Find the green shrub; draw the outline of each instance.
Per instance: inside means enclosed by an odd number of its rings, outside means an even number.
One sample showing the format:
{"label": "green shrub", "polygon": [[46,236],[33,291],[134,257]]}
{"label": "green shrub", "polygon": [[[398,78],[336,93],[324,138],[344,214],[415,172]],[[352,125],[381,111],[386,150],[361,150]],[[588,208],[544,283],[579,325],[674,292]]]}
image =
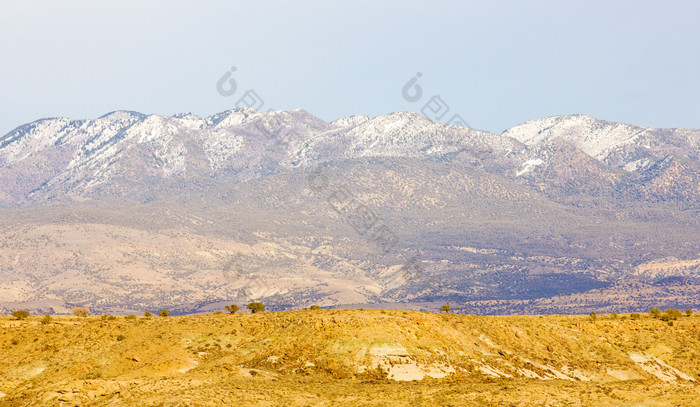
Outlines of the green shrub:
{"label": "green shrub", "polygon": [[169,311],[164,309],[165,310],[160,310],[158,314],[161,317],[168,317],[170,315]]}
{"label": "green shrub", "polygon": [[152,317],[152,313],[151,313],[147,311],[144,314],[144,316],[148,318]]}
{"label": "green shrub", "polygon": [[677,320],[678,318],[683,316],[683,312],[682,314],[681,311],[677,309],[666,309],[665,311],[665,315],[668,315],[669,319],[672,320]]}
{"label": "green shrub", "polygon": [[85,307],[76,307],[72,309],[72,313],[74,316],[83,317],[87,317],[89,314],[90,313],[89,308]]}
{"label": "green shrub", "polygon": [[321,310],[322,308],[320,306],[316,305],[311,305],[309,308],[309,310]]}
{"label": "green shrub", "polygon": [[449,313],[450,311],[450,306],[448,305],[443,305],[442,307],[441,305],[441,310],[446,313]]}
{"label": "green shrub", "polygon": [[18,320],[22,320],[28,317],[29,317],[30,313],[28,311],[24,310],[18,310],[13,312],[12,311],[12,316],[13,316]]}
{"label": "green shrub", "polygon": [[122,341],[127,338],[123,335],[121,334],[117,336],[116,339],[118,341]]}
{"label": "green shrub", "polygon": [[126,320],[134,320],[138,318],[134,315],[134,314],[130,314],[125,317]]}
{"label": "green shrub", "polygon": [[691,309],[687,308],[685,311],[686,316],[690,317],[691,315],[692,317],[693,311]]}
{"label": "green shrub", "polygon": [[233,305],[229,305],[225,306],[225,310],[232,314],[236,313],[236,312],[240,309],[238,305],[232,304]]}
{"label": "green shrub", "polygon": [[641,319],[641,315],[638,313],[631,313],[630,315],[630,319],[634,320],[638,320]]}
{"label": "green shrub", "polygon": [[52,319],[51,315],[47,314],[46,314],[40,321],[42,325],[46,325],[50,323],[51,323]]}
{"label": "green shrub", "polygon": [[650,315],[655,318],[657,318],[661,317],[661,312],[659,308],[657,306],[650,311]]}
{"label": "green shrub", "polygon": [[253,302],[249,304],[248,303],[247,309],[251,310],[252,313],[264,312],[266,310],[265,309],[264,305],[260,302]]}

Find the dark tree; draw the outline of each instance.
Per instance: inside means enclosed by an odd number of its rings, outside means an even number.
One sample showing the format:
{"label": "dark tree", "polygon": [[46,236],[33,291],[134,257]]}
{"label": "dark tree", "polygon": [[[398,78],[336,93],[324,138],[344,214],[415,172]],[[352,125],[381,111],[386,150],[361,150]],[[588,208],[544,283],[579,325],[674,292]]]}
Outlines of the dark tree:
{"label": "dark tree", "polygon": [[16,319],[21,320],[25,319],[25,318],[29,317],[30,313],[28,311],[24,310],[18,310],[13,312],[12,313],[12,314]]}
{"label": "dark tree", "polygon": [[249,304],[248,304],[247,308],[253,313],[263,312],[266,310],[265,309],[264,305],[260,302],[253,302]]}

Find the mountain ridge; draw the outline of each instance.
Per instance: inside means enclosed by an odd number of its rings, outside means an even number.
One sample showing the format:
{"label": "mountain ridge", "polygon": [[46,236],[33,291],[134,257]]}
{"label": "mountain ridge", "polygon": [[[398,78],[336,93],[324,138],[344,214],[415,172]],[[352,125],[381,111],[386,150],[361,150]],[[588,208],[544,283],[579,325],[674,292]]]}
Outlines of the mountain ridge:
{"label": "mountain ridge", "polygon": [[[295,309],[313,303],[328,306],[357,303],[449,303],[460,312],[498,313],[634,311],[653,306],[696,307],[700,285],[698,260],[700,183],[697,154],[697,131],[650,129],[638,137],[639,129],[578,116],[548,119],[549,129],[513,130],[525,143],[509,136],[435,123],[416,113],[406,112],[372,117],[354,116],[328,123],[303,110],[264,113],[249,109],[233,109],[205,118],[187,114],[165,116],[116,111],[90,121],[38,120],[0,138],[0,225],[0,307],[65,312],[77,304],[111,312],[131,312],[153,303],[180,313],[206,311],[227,301],[262,300],[273,309]],[[601,150],[600,137],[627,129],[629,134]]]}
{"label": "mountain ridge", "polygon": [[[0,178],[35,178],[30,191],[4,186],[4,194],[15,197],[4,202],[5,206],[41,200],[41,191],[72,183],[78,191],[108,182],[123,161],[121,157],[143,150],[145,165],[143,172],[152,172],[164,179],[174,176],[216,177],[229,174],[242,181],[293,167],[316,165],[320,162],[361,157],[416,157],[421,159],[458,155],[479,165],[496,164],[502,173],[509,171],[519,177],[548,162],[539,153],[557,139],[562,139],[597,160],[632,173],[647,169],[669,155],[677,155],[692,160],[691,170],[696,169],[700,150],[700,130],[654,129],[602,121],[583,115],[557,116],[530,121],[514,127],[499,135],[489,132],[434,123],[417,113],[401,112],[374,117],[350,116],[328,123],[311,115],[302,109],[265,113],[248,108],[235,108],[204,118],[189,114],[177,114],[172,116],[150,115],[129,111],[114,111],[92,120],[72,120],[64,118],[41,119],[19,127],[0,138],[0,172]],[[190,151],[202,157],[188,169],[186,157]],[[43,156],[40,163],[32,162],[33,156]],[[651,138],[656,146],[647,146]],[[602,139],[614,140],[603,143]]]}

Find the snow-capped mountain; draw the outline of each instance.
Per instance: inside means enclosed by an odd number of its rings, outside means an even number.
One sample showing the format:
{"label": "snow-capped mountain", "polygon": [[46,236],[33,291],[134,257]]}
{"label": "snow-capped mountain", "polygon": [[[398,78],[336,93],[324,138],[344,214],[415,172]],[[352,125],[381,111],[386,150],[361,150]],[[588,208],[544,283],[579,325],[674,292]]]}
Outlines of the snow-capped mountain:
{"label": "snow-capped mountain", "polygon": [[530,121],[505,131],[503,135],[517,140],[529,146],[544,144],[558,138],[565,140],[589,155],[609,165],[629,171],[634,171],[648,167],[670,155],[682,156],[697,161],[700,157],[700,130],[688,129],[657,129],[599,120],[583,115],[569,115],[552,117]]}
{"label": "snow-capped mountain", "polygon": [[[452,160],[471,163],[487,171],[514,179],[527,184],[558,183],[595,174],[613,185],[626,177],[614,174],[617,169],[640,175],[634,180],[624,179],[627,185],[643,182],[645,187],[672,197],[675,183],[691,189],[683,198],[698,199],[697,173],[700,151],[700,131],[687,129],[654,129],[603,121],[580,115],[554,117],[530,121],[499,134],[435,123],[416,113],[403,112],[374,117],[350,116],[328,123],[300,109],[265,113],[246,108],[238,108],[204,118],[191,114],[178,114],[170,117],[123,111],[112,112],[94,120],[43,119],[21,126],[0,138],[0,203],[12,205],[41,201],[50,198],[116,196],[128,195],[128,190],[139,187],[152,188],[165,182],[196,179],[232,182],[240,182],[281,171],[312,166],[327,161],[389,157]],[[570,161],[576,154],[560,155],[569,150],[581,151],[581,164],[589,157],[602,165],[596,171],[589,163],[578,168]]]}
{"label": "snow-capped mountain", "polygon": [[[302,110],[263,113],[250,109],[235,109],[204,118],[191,114],[167,116],[118,111],[93,120],[43,119],[18,128],[0,138],[0,205],[0,262],[0,309],[65,310],[80,304],[104,310],[136,310],[156,306],[184,311],[204,310],[220,301],[264,299],[265,303],[279,308],[385,301],[460,301],[481,312],[524,312],[526,303],[542,312],[591,312],[607,306],[608,311],[655,306],[697,306],[700,185],[697,130],[647,128],[607,122],[584,116],[564,116],[531,121],[499,134],[435,123],[415,113],[402,112],[373,117],[351,116],[328,123]],[[637,278],[652,275],[639,292]]]}

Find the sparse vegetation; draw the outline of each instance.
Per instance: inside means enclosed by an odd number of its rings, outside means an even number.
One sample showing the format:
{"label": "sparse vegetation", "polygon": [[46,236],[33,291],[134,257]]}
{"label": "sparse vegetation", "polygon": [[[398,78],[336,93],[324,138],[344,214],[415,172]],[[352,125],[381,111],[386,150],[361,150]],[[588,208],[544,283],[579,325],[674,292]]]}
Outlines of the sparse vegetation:
{"label": "sparse vegetation", "polygon": [[688,317],[692,316],[693,312],[691,309],[687,308],[685,311],[686,316]]}
{"label": "sparse vegetation", "polygon": [[683,314],[680,310],[676,309],[666,309],[664,313],[664,314],[668,316],[669,320],[677,320],[678,318],[683,316]]}
{"label": "sparse vegetation", "polygon": [[309,310],[321,310],[322,308],[320,306],[316,305],[311,305],[309,308]]}
{"label": "sparse vegetation", "polygon": [[247,309],[248,309],[253,313],[258,313],[266,311],[264,305],[260,302],[253,302],[248,304]]}
{"label": "sparse vegetation", "polygon": [[225,306],[225,310],[229,312],[231,314],[235,314],[240,309],[238,305],[232,304],[233,305],[229,305]]}
{"label": "sparse vegetation", "polygon": [[441,310],[446,313],[449,313],[451,308],[450,307],[449,305],[443,305],[442,307],[441,305]]}
{"label": "sparse vegetation", "polygon": [[637,320],[641,319],[641,315],[638,313],[631,313],[630,315],[630,319],[633,320]]}
{"label": "sparse vegetation", "polygon": [[89,314],[90,313],[89,308],[85,307],[76,307],[72,309],[72,313],[74,316],[83,317],[87,317]]}
{"label": "sparse vegetation", "polygon": [[21,320],[25,319],[30,316],[30,313],[28,311],[24,310],[18,310],[12,312],[12,316],[16,318],[17,320]]}
{"label": "sparse vegetation", "polygon": [[171,314],[170,313],[169,311],[164,309],[165,310],[160,310],[158,314],[161,317],[167,317]]}
{"label": "sparse vegetation", "polygon": [[[570,329],[591,316],[531,316],[483,317],[458,315],[442,316],[422,312],[384,310],[315,312],[296,311],[268,313],[257,315],[244,314],[232,319],[206,315],[173,317],[171,323],[159,318],[144,324],[95,324],[101,315],[63,324],[59,315],[51,328],[36,330],[37,324],[16,324],[13,331],[3,329],[11,324],[10,318],[0,319],[0,388],[8,395],[2,400],[10,405],[59,405],[58,397],[72,405],[107,405],[117,390],[122,394],[121,405],[137,405],[144,400],[167,404],[172,397],[186,397],[193,406],[215,399],[225,405],[257,405],[262,396],[275,405],[289,399],[292,405],[312,393],[319,403],[353,395],[348,405],[485,405],[518,405],[511,390],[517,388],[517,398],[526,397],[529,405],[544,405],[554,397],[565,405],[619,405],[617,395],[624,391],[626,404],[633,405],[652,399],[664,405],[683,405],[683,398],[699,396],[700,386],[667,384],[637,368],[629,354],[646,355],[645,348],[658,345],[670,349],[665,362],[687,374],[700,370],[700,361],[681,349],[697,349],[700,337],[688,336],[700,323],[696,318],[678,318],[672,327],[644,317],[628,329],[618,321],[596,315],[598,321],[581,329]],[[399,367],[391,355],[397,349],[404,354],[402,363],[450,363],[458,372],[443,379],[429,379],[407,383],[392,381]],[[18,366],[32,365],[51,357],[57,368],[44,371],[41,386],[7,385]],[[539,380],[521,376],[516,369],[527,369],[544,376],[545,372],[523,361],[533,361],[561,372],[564,365],[590,376],[592,381]],[[488,378],[477,367],[492,366],[503,357],[516,366],[499,366],[515,378]],[[82,401],[70,389],[87,381],[98,389],[93,399]],[[619,372],[633,372],[641,377],[632,381],[611,381],[603,372],[609,367]],[[142,377],[160,377],[131,387],[128,383],[136,367]],[[68,358],[56,357],[55,349],[80,348]],[[385,348],[388,354],[385,365],[370,365],[372,358],[381,358]],[[470,347],[455,349],[454,343],[470,343]],[[48,344],[30,348],[37,338]],[[614,333],[615,341],[600,341]],[[190,391],[193,379],[202,383]],[[368,367],[360,373],[358,363]],[[368,393],[366,402],[357,398]],[[194,360],[199,367],[190,371]]]}
{"label": "sparse vegetation", "polygon": [[133,320],[137,319],[136,315],[132,314],[125,316],[126,321],[127,320]]}
{"label": "sparse vegetation", "polygon": [[660,318],[662,314],[659,308],[657,306],[650,311],[650,315],[654,318]]}
{"label": "sparse vegetation", "polygon": [[[52,327],[36,329],[38,324],[20,324],[0,316],[0,390],[7,394],[2,400],[9,405],[112,405],[114,394],[120,391],[119,405],[164,404],[186,398],[191,405],[207,405],[212,399],[223,405],[257,405],[263,399],[272,404],[303,405],[307,404],[372,405],[545,405],[554,398],[563,405],[621,405],[620,395],[624,394],[624,405],[640,405],[651,399],[662,405],[689,405],[683,401],[700,397],[700,387],[678,378],[678,383],[665,383],[630,360],[631,353],[645,358],[651,345],[668,350],[663,362],[690,375],[700,371],[700,363],[693,350],[700,346],[700,337],[687,334],[700,328],[700,318],[678,318],[671,327],[650,318],[642,318],[631,326],[597,314],[597,323],[581,325],[590,315],[481,317],[455,314],[447,316],[415,311],[370,310],[335,310],[328,312],[289,311],[252,315],[245,313],[233,318],[201,315],[158,318],[143,324],[118,323],[104,324],[100,315],[83,319],[55,316]],[[401,366],[415,362],[420,366],[447,362],[458,371],[443,379],[402,382],[392,380]],[[548,371],[532,366],[525,359],[561,372],[563,365],[587,375],[592,381],[542,380],[525,377],[518,369],[528,370],[542,376]],[[22,366],[34,366],[50,359],[55,369],[44,370],[40,386],[29,386],[38,379],[14,375]],[[497,365],[514,378],[490,378],[477,368],[495,366],[503,359],[514,365]],[[622,374],[634,374],[635,380],[619,381],[605,375],[606,368]],[[85,400],[73,388],[88,385],[96,390],[92,399]],[[132,386],[134,368],[142,378],[138,386]],[[65,357],[55,349],[76,349]],[[404,353],[398,365],[394,352]],[[387,361],[383,364],[371,365],[372,359]],[[469,343],[469,347],[455,347],[455,343]],[[359,364],[368,367],[360,373]]]}
{"label": "sparse vegetation", "polygon": [[45,315],[44,315],[40,322],[41,322],[42,325],[47,325],[51,323],[52,319],[51,315],[47,314]]}
{"label": "sparse vegetation", "polygon": [[152,313],[148,312],[150,311],[145,311],[147,312],[144,312],[144,316],[147,318],[148,318],[152,317]]}

